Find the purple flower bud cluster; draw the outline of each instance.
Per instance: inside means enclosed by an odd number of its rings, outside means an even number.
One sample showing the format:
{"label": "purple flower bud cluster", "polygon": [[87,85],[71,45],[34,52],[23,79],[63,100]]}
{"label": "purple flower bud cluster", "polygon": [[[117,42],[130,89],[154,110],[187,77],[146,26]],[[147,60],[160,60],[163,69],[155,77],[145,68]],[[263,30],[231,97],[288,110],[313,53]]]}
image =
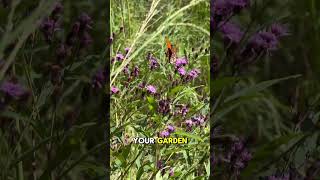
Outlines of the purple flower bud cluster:
{"label": "purple flower bud cluster", "polygon": [[71,29],[71,30],[67,36],[65,44],[69,47],[73,47],[78,40],[80,44],[80,48],[85,48],[89,46],[92,42],[92,38],[90,34],[89,33],[90,28],[91,30],[92,20],[86,13],[82,13],[78,18],[78,19],[73,25]]}
{"label": "purple flower bud cluster", "polygon": [[193,127],[202,126],[207,118],[203,115],[198,115],[200,116],[195,116],[190,119],[189,119],[184,122],[186,126],[186,130],[189,131],[191,131]]}
{"label": "purple flower bud cluster", "polygon": [[156,58],[154,57],[153,56],[150,52],[147,57],[147,59],[149,62],[149,66],[151,70],[154,70],[158,68],[159,66],[159,64]]}
{"label": "purple flower bud cluster", "polygon": [[40,29],[42,32],[47,43],[51,43],[54,37],[54,33],[58,30],[60,29],[59,15],[63,12],[63,7],[61,3],[59,2],[57,2],[54,9],[49,17],[45,18],[41,23],[40,25]]}
{"label": "purple flower bud cluster", "polygon": [[107,74],[106,69],[99,69],[93,77],[92,80],[92,87],[95,89],[99,89],[104,88],[102,87],[106,84],[107,78]]}
{"label": "purple flower bud cluster", "polygon": [[148,93],[152,94],[156,94],[157,92],[156,88],[154,88],[156,87],[152,85],[148,85],[145,87]]}
{"label": "purple flower bud cluster", "polygon": [[230,164],[230,168],[237,174],[239,174],[239,172],[247,166],[248,162],[252,159],[252,155],[249,151],[245,146],[244,142],[241,140],[235,140],[231,146],[230,150],[227,155],[227,158]]}
{"label": "purple flower bud cluster", "polygon": [[113,86],[111,88],[111,94],[116,94],[120,91],[119,90],[117,87]]}
{"label": "purple flower bud cluster", "polygon": [[162,99],[164,100],[159,100],[158,105],[158,112],[164,115],[166,115],[170,113],[170,100],[168,99]]}
{"label": "purple flower bud cluster", "polygon": [[15,101],[26,101],[30,95],[30,91],[28,90],[23,86],[14,80],[15,81],[11,81],[7,80],[3,82],[0,87],[0,92],[4,95],[4,99],[1,99],[0,106],[1,106],[0,108],[1,110],[5,108],[10,102]]}
{"label": "purple flower bud cluster", "polygon": [[180,105],[182,106],[178,107],[178,111],[174,114],[177,115],[181,115],[182,117],[186,117],[186,116],[189,111],[189,106],[187,105]]}
{"label": "purple flower bud cluster", "polygon": [[[248,0],[211,0],[211,21],[218,24],[222,21],[223,21],[238,13],[243,9],[249,6],[250,5],[250,1]],[[215,30],[215,26],[213,24],[213,26]]]}
{"label": "purple flower bud cluster", "polygon": [[159,135],[159,136],[164,138],[169,137],[171,133],[175,132],[175,127],[173,125],[169,124],[170,125],[167,125],[166,129],[160,132]]}
{"label": "purple flower bud cluster", "polygon": [[188,72],[186,71],[185,67],[188,63],[188,59],[186,57],[182,57],[177,59],[174,66],[175,66],[175,68],[176,72],[180,75],[185,82],[190,81],[198,77],[200,73],[200,70],[195,68],[196,69],[193,69]]}

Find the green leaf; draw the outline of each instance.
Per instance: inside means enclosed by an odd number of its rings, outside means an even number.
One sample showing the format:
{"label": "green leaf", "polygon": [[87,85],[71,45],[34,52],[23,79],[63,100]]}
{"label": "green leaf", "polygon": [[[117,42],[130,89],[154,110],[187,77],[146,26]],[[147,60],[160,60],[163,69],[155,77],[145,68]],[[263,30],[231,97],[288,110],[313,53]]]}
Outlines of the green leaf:
{"label": "green leaf", "polygon": [[242,179],[247,179],[252,175],[260,168],[268,162],[275,157],[277,150],[281,145],[285,145],[289,143],[292,140],[298,137],[300,137],[303,135],[301,134],[291,134],[283,136],[282,136],[274,140],[259,148],[258,149],[254,155],[253,159],[250,161],[249,162],[248,166],[245,168],[241,175],[244,178]]}
{"label": "green leaf", "polygon": [[228,102],[240,97],[250,95],[250,94],[265,90],[267,88],[282,81],[284,81],[286,80],[300,77],[302,75],[292,75],[294,76],[290,76],[282,78],[265,81],[254,85],[250,87],[244,89],[238,92],[227,98],[226,99],[224,102]]}

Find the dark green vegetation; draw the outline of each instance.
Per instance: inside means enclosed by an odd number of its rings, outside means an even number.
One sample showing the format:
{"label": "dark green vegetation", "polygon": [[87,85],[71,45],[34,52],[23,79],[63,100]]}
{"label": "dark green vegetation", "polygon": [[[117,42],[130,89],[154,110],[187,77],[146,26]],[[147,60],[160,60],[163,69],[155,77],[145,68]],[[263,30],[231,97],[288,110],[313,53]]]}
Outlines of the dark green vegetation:
{"label": "dark green vegetation", "polygon": [[[216,64],[211,80],[211,94],[213,99],[211,120],[213,124],[212,139],[214,150],[211,167],[212,179],[291,179],[295,180],[308,179],[319,179],[320,175],[319,137],[320,87],[319,77],[320,68],[319,37],[320,33],[319,24],[319,11],[320,3],[314,0],[300,1],[251,0],[249,6],[233,8],[229,3],[228,8],[232,11],[223,15],[219,14],[219,8],[215,8],[214,16],[213,38],[211,42],[212,52],[212,59]],[[239,26],[235,28],[229,24],[216,27],[225,20]],[[216,6],[222,6],[218,0],[213,0]]]}
{"label": "dark green vegetation", "polygon": [[106,50],[107,29],[106,24],[106,1],[89,1],[83,0],[77,1],[65,0],[60,4],[53,0],[29,1],[12,0],[8,1],[1,1],[0,14],[0,57],[1,61],[0,72],[1,89],[0,102],[1,106],[0,115],[0,179],[12,179],[16,180],[29,179],[105,179],[105,156],[106,142],[104,138],[105,124],[103,104],[102,95],[106,76],[104,72],[105,58],[108,54]]}

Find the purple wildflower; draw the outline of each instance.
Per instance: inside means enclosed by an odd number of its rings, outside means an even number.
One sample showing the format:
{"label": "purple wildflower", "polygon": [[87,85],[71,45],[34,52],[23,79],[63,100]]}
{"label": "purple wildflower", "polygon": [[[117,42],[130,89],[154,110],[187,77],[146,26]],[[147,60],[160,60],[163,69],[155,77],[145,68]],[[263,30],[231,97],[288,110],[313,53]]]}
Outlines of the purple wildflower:
{"label": "purple wildflower", "polygon": [[188,74],[188,79],[194,79],[199,76],[200,71],[198,69],[195,69],[191,70]]}
{"label": "purple wildflower", "polygon": [[225,18],[230,15],[231,15],[233,9],[232,8],[228,2],[227,0],[216,0],[216,3],[214,4],[213,11],[211,11],[215,13],[215,17],[217,16],[221,19]]}
{"label": "purple wildflower", "polygon": [[160,100],[159,103],[158,108],[158,112],[163,114],[164,115],[168,114],[170,111],[170,101],[168,100]]}
{"label": "purple wildflower", "polygon": [[174,176],[174,171],[172,167],[170,167],[169,174],[170,177]]}
{"label": "purple wildflower", "polygon": [[186,75],[186,71],[184,67],[180,67],[179,69],[178,67],[178,71],[179,75],[183,76]]}
{"label": "purple wildflower", "polygon": [[179,68],[182,66],[184,66],[188,64],[188,62],[186,58],[184,57],[180,57],[182,58],[178,58],[175,63],[175,67],[178,69]]}
{"label": "purple wildflower", "polygon": [[192,127],[193,123],[193,121],[189,119],[190,120],[186,120],[185,123],[187,127]]}
{"label": "purple wildflower", "polygon": [[258,52],[265,51],[269,52],[267,51],[275,50],[277,47],[278,41],[276,37],[273,33],[265,31],[261,31],[252,37],[249,41],[249,46],[253,52],[260,53]]}
{"label": "purple wildflower", "polygon": [[139,73],[140,71],[138,66],[134,66],[132,73],[131,73],[133,77],[135,77],[139,76]]}
{"label": "purple wildflower", "polygon": [[165,131],[160,132],[160,137],[166,138],[167,136],[168,138],[170,134],[167,130],[163,130]]}
{"label": "purple wildflower", "polygon": [[175,131],[175,127],[171,125],[168,125],[167,128],[168,132],[171,133]]}
{"label": "purple wildflower", "polygon": [[111,94],[116,94],[120,91],[119,90],[117,87],[113,86],[111,88]]}
{"label": "purple wildflower", "polygon": [[149,53],[148,57],[150,69],[153,70],[159,67],[159,64],[156,58],[155,58],[150,54]]}
{"label": "purple wildflower", "polygon": [[118,61],[122,61],[124,58],[123,54],[119,53],[116,54],[116,58]]}
{"label": "purple wildflower", "polygon": [[222,22],[218,25],[221,26],[220,30],[222,33],[227,43],[229,43],[238,44],[240,41],[244,33],[241,30],[239,26],[233,23],[229,22]]}
{"label": "purple wildflower", "polygon": [[108,77],[106,77],[104,72],[101,68],[100,70],[98,70],[96,74],[95,74],[93,78],[92,83],[93,88],[97,88],[101,89],[105,84],[107,79],[106,78]]}
{"label": "purple wildflower", "polygon": [[59,24],[54,20],[49,18],[47,18],[43,20],[40,26],[40,28],[45,37],[46,40],[49,44],[52,41],[54,34],[59,28]]}
{"label": "purple wildflower", "polygon": [[270,28],[270,32],[274,34],[277,37],[281,37],[289,35],[287,27],[281,24],[277,23],[273,24],[272,24]]}
{"label": "purple wildflower", "polygon": [[131,50],[128,46],[127,48],[125,48],[126,55],[130,50]]}
{"label": "purple wildflower", "polygon": [[5,81],[1,86],[0,89],[2,92],[9,96],[9,97],[18,99],[23,98],[29,95],[29,93],[24,87],[19,84],[10,82],[9,81]]}
{"label": "purple wildflower", "polygon": [[147,91],[152,94],[155,94],[156,93],[156,89],[153,85],[150,85],[146,86]]}
{"label": "purple wildflower", "polygon": [[125,75],[129,75],[130,74],[128,65],[126,65],[123,70],[123,72]]}
{"label": "purple wildflower", "polygon": [[198,125],[200,125],[204,123],[205,118],[202,116],[197,116],[192,118],[193,124]]}

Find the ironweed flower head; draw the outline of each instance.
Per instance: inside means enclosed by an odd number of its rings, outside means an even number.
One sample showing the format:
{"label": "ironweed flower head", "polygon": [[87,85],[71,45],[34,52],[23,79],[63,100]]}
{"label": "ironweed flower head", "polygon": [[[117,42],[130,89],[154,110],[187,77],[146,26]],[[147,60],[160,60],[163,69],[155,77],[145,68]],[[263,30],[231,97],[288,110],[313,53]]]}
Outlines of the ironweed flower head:
{"label": "ironweed flower head", "polygon": [[189,110],[187,105],[186,105],[182,107],[180,111],[181,115],[184,117],[185,117]]}
{"label": "ironweed flower head", "polygon": [[124,59],[124,55],[120,53],[117,53],[116,56],[117,61],[122,61]]}
{"label": "ironweed flower head", "polygon": [[204,123],[205,119],[205,117],[201,116],[196,116],[192,118],[193,124],[198,125],[200,125]]}
{"label": "ironweed flower head", "polygon": [[177,70],[179,75],[183,76],[186,75],[186,71],[184,67],[179,67],[181,68],[177,68],[179,69]]}
{"label": "ironweed flower head", "polygon": [[150,85],[146,86],[147,91],[152,94],[155,94],[156,93],[156,89],[153,85]]}
{"label": "ironweed flower head", "polygon": [[126,48],[125,49],[126,55],[130,50],[130,48],[128,47]]}
{"label": "ironweed flower head", "polygon": [[149,65],[150,69],[153,70],[159,67],[159,64],[156,58],[155,58],[150,54],[148,55]]}
{"label": "ironweed flower head", "polygon": [[111,88],[111,94],[116,94],[120,91],[119,90],[117,87],[113,86]]}
{"label": "ironweed flower head", "polygon": [[191,80],[197,78],[199,76],[200,72],[198,69],[195,69],[191,70],[188,74],[188,79]]}
{"label": "ironweed flower head", "polygon": [[170,101],[168,100],[160,100],[158,106],[158,112],[164,114],[162,115],[167,115],[170,111]]}
{"label": "ironweed flower head", "polygon": [[166,130],[165,130],[161,132],[160,133],[160,137],[164,138],[169,137],[170,133]]}
{"label": "ironweed flower head", "polygon": [[99,70],[98,70],[96,74],[95,74],[93,78],[92,83],[93,88],[99,88],[99,89],[103,88],[104,84],[105,85],[107,78],[106,80],[107,76],[106,78],[104,71],[101,69]]}
{"label": "ironweed flower head", "polygon": [[276,36],[273,33],[265,31],[261,31],[254,35],[249,41],[249,46],[253,52],[258,53],[259,53],[263,51],[270,52],[268,51],[276,50],[277,48],[278,40]]}
{"label": "ironweed flower head", "polygon": [[170,177],[174,176],[174,171],[172,167],[170,167],[169,174]]}
{"label": "ironweed flower head", "polygon": [[188,64],[188,62],[186,58],[184,57],[180,57],[182,58],[178,58],[175,63],[175,67],[177,68],[181,68],[179,67],[184,66]]}
{"label": "ironweed flower head", "polygon": [[139,75],[140,70],[138,66],[134,66],[134,67],[131,74],[133,77],[138,77]]}
{"label": "ironweed flower head", "polygon": [[52,41],[54,34],[59,28],[59,23],[54,20],[49,18],[45,18],[40,25],[40,28],[47,42],[50,43]]}
{"label": "ironweed flower head", "polygon": [[245,146],[243,141],[241,140],[237,140],[235,141],[234,141],[229,152],[228,151],[227,159],[231,160],[230,161],[230,164],[232,168],[237,174],[244,168],[245,168],[248,163],[252,158],[252,156],[248,149]]}
{"label": "ironweed flower head", "polygon": [[221,31],[227,44],[231,43],[234,44],[238,44],[240,41],[244,33],[241,30],[239,26],[233,23],[229,22],[221,22],[219,25]]}
{"label": "ironweed flower head", "polygon": [[168,124],[167,129],[169,133],[173,133],[175,131],[175,127],[171,125],[169,125]]}
{"label": "ironweed flower head", "polygon": [[194,124],[192,120],[190,119],[186,120],[185,122],[187,130],[187,131],[191,131],[192,127]]}
{"label": "ironweed flower head", "polygon": [[130,74],[129,70],[129,66],[127,65],[126,65],[123,70],[123,72],[125,75],[129,75]]}
{"label": "ironweed flower head", "polygon": [[287,27],[283,25],[278,23],[275,23],[271,25],[270,28],[270,32],[274,34],[275,36],[279,38],[285,36],[289,35],[288,29]]}
{"label": "ironweed flower head", "polygon": [[27,98],[25,97],[29,96],[29,91],[28,91],[21,85],[20,84],[7,81],[3,82],[0,88],[1,91],[10,97],[16,99]]}

